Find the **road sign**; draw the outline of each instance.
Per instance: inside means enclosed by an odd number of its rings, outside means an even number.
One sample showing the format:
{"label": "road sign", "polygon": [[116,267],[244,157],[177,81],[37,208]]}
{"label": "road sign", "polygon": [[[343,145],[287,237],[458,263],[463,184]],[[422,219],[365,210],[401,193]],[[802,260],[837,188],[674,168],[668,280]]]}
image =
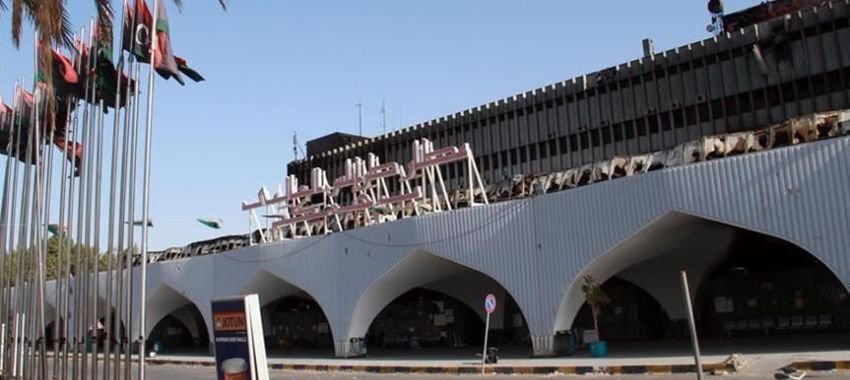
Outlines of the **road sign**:
{"label": "road sign", "polygon": [[497,303],[495,295],[491,294],[487,294],[485,298],[484,304],[486,313],[485,332],[484,337],[484,347],[482,353],[482,374],[484,374],[486,365],[487,353],[487,347],[489,327],[490,315],[495,311]]}
{"label": "road sign", "polygon": [[495,295],[491,294],[488,294],[485,298],[485,310],[487,314],[490,314],[494,312],[496,308],[496,304],[497,304]]}

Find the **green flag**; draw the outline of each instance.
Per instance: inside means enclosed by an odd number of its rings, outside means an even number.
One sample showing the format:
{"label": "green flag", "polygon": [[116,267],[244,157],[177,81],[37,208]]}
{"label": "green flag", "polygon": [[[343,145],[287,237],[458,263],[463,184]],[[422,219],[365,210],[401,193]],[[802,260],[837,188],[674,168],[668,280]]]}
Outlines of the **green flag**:
{"label": "green flag", "polygon": [[[143,226],[143,222],[142,220],[138,220],[133,222],[133,226]],[[147,224],[148,227],[154,227],[154,225],[153,220],[149,218]]]}
{"label": "green flag", "polygon": [[215,229],[220,229],[221,227],[222,221],[221,219],[209,218],[201,218],[197,219],[197,221],[205,226]]}

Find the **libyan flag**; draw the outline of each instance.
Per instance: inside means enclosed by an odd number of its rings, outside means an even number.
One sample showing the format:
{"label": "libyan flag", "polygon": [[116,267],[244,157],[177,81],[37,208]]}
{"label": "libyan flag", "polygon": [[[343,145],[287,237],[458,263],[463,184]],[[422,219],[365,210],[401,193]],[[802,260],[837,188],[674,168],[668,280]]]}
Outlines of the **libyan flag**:
{"label": "libyan flag", "polygon": [[83,145],[75,142],[68,142],[62,137],[56,137],[54,140],[54,145],[62,152],[66,154],[66,158],[74,164],[76,177],[80,177],[80,170],[82,169],[83,151]]}
{"label": "libyan flag", "polygon": [[75,95],[79,92],[80,86],[79,76],[72,62],[69,58],[54,50],[51,50],[51,64],[46,63],[46,57],[39,54],[37,81],[41,83],[45,83],[52,82],[53,87],[56,91],[56,95],[62,97],[70,94]]}
{"label": "libyan flag", "polygon": [[[150,63],[151,39],[150,28],[153,23],[153,17],[144,0],[136,0],[134,13],[125,3],[126,14],[124,18],[125,22],[123,27],[124,43],[123,49],[134,55],[141,62]],[[171,48],[170,35],[166,9],[163,2],[159,2],[155,27],[156,31],[157,43],[154,50],[153,65],[159,75],[166,79],[173,78],[182,85],[186,84],[180,75],[181,70]],[[196,74],[193,70],[189,69]]]}

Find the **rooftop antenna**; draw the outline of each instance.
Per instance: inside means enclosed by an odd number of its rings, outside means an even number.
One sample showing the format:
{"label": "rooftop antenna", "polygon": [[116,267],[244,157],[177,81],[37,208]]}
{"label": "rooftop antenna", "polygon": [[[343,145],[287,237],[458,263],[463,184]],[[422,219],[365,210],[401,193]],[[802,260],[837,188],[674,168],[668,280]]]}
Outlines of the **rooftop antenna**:
{"label": "rooftop antenna", "polygon": [[382,133],[386,135],[386,112],[385,101],[386,100],[382,99],[381,112],[380,112],[382,116]]}
{"label": "rooftop antenna", "polygon": [[292,138],[293,148],[292,146],[293,152],[294,160],[298,160],[298,149],[297,132],[293,132],[293,140]]}
{"label": "rooftop antenna", "polygon": [[306,160],[307,156],[303,149],[298,142],[297,137],[297,132],[293,132],[293,151],[294,159],[298,161],[299,153]]}
{"label": "rooftop antenna", "polygon": [[358,128],[359,136],[363,136],[362,129],[362,99],[358,97],[358,101],[355,105],[358,109]]}

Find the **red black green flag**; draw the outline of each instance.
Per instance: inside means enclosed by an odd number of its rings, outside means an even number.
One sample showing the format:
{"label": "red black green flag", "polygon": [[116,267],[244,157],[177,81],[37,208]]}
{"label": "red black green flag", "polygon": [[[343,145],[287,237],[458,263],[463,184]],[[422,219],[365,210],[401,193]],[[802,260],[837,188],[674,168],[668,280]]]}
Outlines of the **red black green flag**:
{"label": "red black green flag", "polygon": [[191,67],[189,67],[187,61],[183,58],[178,56],[174,56],[175,60],[177,64],[179,71],[191,79],[196,82],[200,82],[205,80],[205,78]]}
{"label": "red black green flag", "polygon": [[[136,0],[134,11],[130,18],[129,9],[125,17],[125,23],[123,28],[124,38],[124,49],[135,56],[141,62],[150,63],[150,48],[151,42],[150,27],[153,23],[153,17],[144,0]],[[169,34],[169,28],[166,9],[164,3],[159,2],[156,23],[157,43],[153,63],[155,69],[159,75],[166,79],[173,78],[181,84],[185,84],[180,75],[180,71],[172,51]]]}
{"label": "red black green flag", "polygon": [[75,171],[75,176],[79,176],[82,168],[83,150],[83,145],[75,142],[67,142],[64,137],[55,137],[53,143],[58,149],[65,154],[67,159],[74,165]]}
{"label": "red black green flag", "polygon": [[52,57],[51,68],[48,68],[48,63],[44,62],[43,56],[39,55],[39,60],[37,77],[37,81],[41,83],[52,82],[56,97],[64,97],[68,95],[78,95],[79,91],[79,76],[71,60],[67,57],[54,50],[51,53]]}

